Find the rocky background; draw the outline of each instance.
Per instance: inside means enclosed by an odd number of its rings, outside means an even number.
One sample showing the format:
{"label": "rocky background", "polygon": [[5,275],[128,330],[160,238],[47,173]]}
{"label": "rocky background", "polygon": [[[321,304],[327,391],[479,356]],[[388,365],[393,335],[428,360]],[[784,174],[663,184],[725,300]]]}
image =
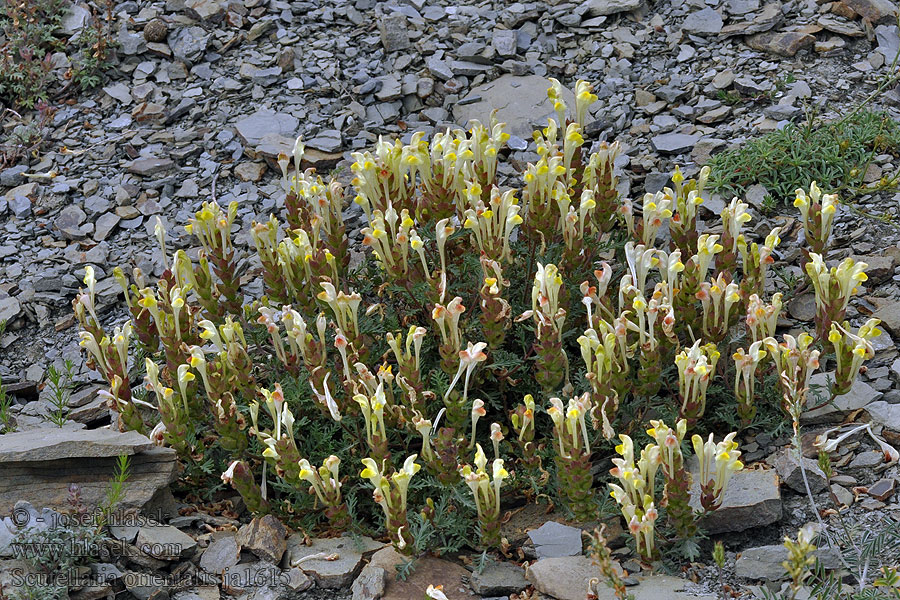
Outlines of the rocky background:
{"label": "rocky background", "polygon": [[[393,551],[369,539],[314,540],[311,546],[269,517],[247,524],[176,505],[166,488],[176,475],[173,455],[140,439],[108,438],[109,411],[97,394],[99,377],[82,367],[70,305],[88,263],[96,270],[100,303],[110,324],[125,320],[112,267],[159,275],[164,266],[152,232],[158,217],[168,228],[171,246],[197,252],[180,226],[208,199],[238,203],[239,248],[249,249],[249,224],[282,207],[283,195],[274,158],[303,135],[308,165],[349,181],[350,153],[371,146],[380,135],[399,138],[483,119],[496,107],[513,135],[502,175],[515,184],[516,167],[537,159],[529,134],[551,111],[545,99],[550,75],[570,87],[578,77],[592,82],[599,97],[587,126],[588,142],[617,139],[626,149],[618,165],[622,192],[634,197],[663,188],[676,164],[690,176],[714,154],[815,111],[826,118],[843,114],[868,97],[890,70],[900,48],[896,4],[887,0],[761,0],[608,0],[524,2],[503,1],[377,0],[131,0],[115,4],[118,62],[101,89],[58,107],[46,130],[47,152],[0,172],[0,322],[0,378],[16,401],[12,412],[20,433],[0,437],[0,514],[28,514],[30,520],[64,505],[66,490],[59,473],[78,473],[86,495],[99,494],[114,456],[131,453],[137,466],[127,506],[165,508],[172,519],[163,525],[122,528],[115,533],[130,554],[96,567],[110,572],[110,582],[72,594],[81,600],[110,597],[124,590],[139,599],[215,600],[221,593],[259,600],[286,598],[420,598],[427,584],[443,582],[449,598],[501,597],[528,589],[559,600],[582,599],[592,571],[578,530],[557,522],[558,515],[518,513],[506,534],[530,568],[494,561],[474,574],[453,557],[425,559],[408,582],[395,582]],[[894,490],[899,473],[864,436],[841,445],[830,482],[815,466],[812,436],[842,419],[868,421],[891,442],[900,442],[900,302],[900,230],[872,217],[897,217],[899,194],[883,193],[857,199],[856,210],[841,207],[831,259],[854,254],[870,264],[868,287],[847,311],[850,318],[875,313],[887,329],[865,376],[834,406],[809,413],[809,481],[822,507],[833,498],[848,518],[864,525],[900,510]],[[712,534],[727,533],[728,585],[745,592],[761,582],[778,590],[785,553],[780,540],[814,518],[785,435],[758,434],[741,440],[747,462],[757,465],[734,479],[725,507],[704,527]],[[680,577],[643,578],[616,535],[619,557],[638,598],[681,597],[691,593],[717,597],[717,575],[707,556]],[[779,264],[796,275],[798,223],[789,204],[772,215],[761,212],[768,191],[755,185],[745,198],[757,211],[754,230],[785,226]],[[47,368],[72,359],[79,388],[70,398],[69,422],[61,430],[48,422]],[[134,577],[140,572],[215,576],[208,585],[168,588]],[[813,318],[814,300],[808,292],[791,301],[787,325],[802,325]],[[0,585],[10,573],[10,528],[0,524]],[[897,171],[896,157],[882,154],[869,166],[868,182]],[[890,87],[875,96],[870,106],[897,115],[900,93]],[[75,36],[87,21],[87,7],[75,3],[64,28]],[[364,216],[352,205],[345,214],[357,243]],[[182,549],[175,555],[141,553],[142,542]],[[722,91],[755,101],[723,104]],[[717,214],[725,199],[714,196],[703,206]],[[52,58],[61,74],[69,59],[60,52]],[[338,561],[302,557],[338,554]]]}

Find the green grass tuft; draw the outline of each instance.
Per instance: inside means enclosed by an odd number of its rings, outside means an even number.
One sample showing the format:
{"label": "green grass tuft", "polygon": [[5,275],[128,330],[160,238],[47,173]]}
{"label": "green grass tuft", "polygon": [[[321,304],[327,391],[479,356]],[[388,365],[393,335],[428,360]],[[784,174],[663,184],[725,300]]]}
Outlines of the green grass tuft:
{"label": "green grass tuft", "polygon": [[813,180],[826,192],[843,192],[853,195],[862,185],[866,169],[874,156],[885,153],[896,155],[900,152],[900,125],[886,113],[870,111],[860,111],[845,119],[831,123],[813,124],[789,124],[779,131],[774,131],[711,158],[710,165],[712,171],[711,184],[713,191],[727,196],[744,196],[748,187],[757,183],[762,184],[777,201],[790,202],[797,188],[807,189]]}

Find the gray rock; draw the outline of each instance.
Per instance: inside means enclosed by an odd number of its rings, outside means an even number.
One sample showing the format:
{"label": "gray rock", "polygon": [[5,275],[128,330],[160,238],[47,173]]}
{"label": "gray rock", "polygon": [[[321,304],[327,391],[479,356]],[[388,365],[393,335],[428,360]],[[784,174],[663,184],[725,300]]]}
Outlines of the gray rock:
{"label": "gray rock", "polygon": [[873,313],[873,317],[881,320],[881,324],[893,337],[900,337],[900,303],[892,300],[884,299],[875,299],[876,306],[877,310]]}
{"label": "gray rock", "polygon": [[668,85],[657,88],[653,94],[669,103],[673,103],[687,96],[688,92],[685,90],[675,86]]}
{"label": "gray rock", "polygon": [[175,107],[168,111],[164,122],[166,125],[173,123],[182,117],[188,114],[192,108],[196,106],[197,102],[191,98],[182,98]]}
{"label": "gray rock", "polygon": [[[854,382],[849,392],[838,397],[831,403],[813,410],[805,411],[801,417],[801,422],[811,424],[838,422],[842,420],[852,412],[865,407],[872,402],[879,400],[883,394],[858,378]],[[820,395],[827,399],[829,392],[829,381],[833,379],[833,373],[816,373],[810,379],[810,391],[807,403],[809,407],[816,406],[821,400],[816,397],[816,389],[820,389]]]}
{"label": "gray rock", "polygon": [[651,143],[656,151],[665,154],[678,154],[692,150],[694,146],[702,136],[697,134],[668,133],[655,136],[651,139]]}
{"label": "gray rock", "polygon": [[455,60],[450,63],[450,68],[455,75],[474,76],[487,72],[493,67],[489,65],[462,60]]}
{"label": "gray rock", "polygon": [[[687,580],[667,575],[652,575],[645,577],[633,577],[632,579],[637,581],[638,585],[628,589],[629,593],[634,593],[635,600],[716,600],[719,596],[713,593],[702,593]],[[615,596],[610,588],[601,584],[598,600],[615,600]]]}
{"label": "gray rock", "polygon": [[309,577],[299,568],[292,568],[285,571],[283,575],[286,580],[284,583],[287,588],[295,592],[302,592],[314,586],[315,582]]}
{"label": "gray rock", "polygon": [[[194,179],[187,179],[175,193],[175,196],[179,198],[196,198],[199,191],[198,185]],[[140,207],[142,213],[146,216],[159,212],[158,206],[154,203],[150,206],[146,206],[151,203],[147,202]],[[145,210],[149,208],[151,210]]]}
{"label": "gray rock", "polygon": [[6,200],[14,216],[19,219],[23,219],[31,215],[32,211],[32,200],[27,195],[21,194],[13,194],[11,197],[7,195]]}
{"label": "gray rock", "polygon": [[16,529],[9,517],[6,517],[0,520],[0,558],[9,558],[14,556],[14,552],[11,546],[16,537],[15,531]]}
{"label": "gray rock", "polygon": [[175,58],[190,65],[200,59],[205,51],[211,38],[212,34],[206,32],[203,28],[195,26],[184,27],[171,34],[169,40],[169,45]]}
{"label": "gray rock", "polygon": [[[526,576],[533,583],[536,590],[558,600],[584,600],[592,579],[596,579],[599,574],[598,568],[589,557],[579,556],[577,557],[540,559],[528,567]],[[635,600],[715,600],[716,595],[698,592],[689,581],[675,577],[663,575],[654,575],[646,577],[630,576],[628,592]],[[612,589],[601,582],[592,589],[597,600],[615,600],[616,597]],[[613,567],[622,575],[621,567],[615,562]]]}
{"label": "gray rock", "polygon": [[200,20],[214,23],[220,21],[225,15],[225,3],[218,0],[184,0],[185,8],[189,14]]}
{"label": "gray rock", "polygon": [[[372,554],[383,545],[366,537],[353,538],[347,537],[323,539],[314,539],[309,547],[304,544],[307,538],[303,533],[291,536],[287,541],[287,549],[284,555],[284,566],[296,566],[315,580],[318,587],[331,589],[348,587],[361,570],[364,556]],[[335,560],[307,559],[303,558],[322,553],[329,555],[335,554],[339,557]]]}
{"label": "gray rock", "polygon": [[888,62],[892,62],[900,50],[900,35],[898,35],[898,29],[897,25],[880,25],[875,28],[875,33],[878,46],[878,50],[885,58]]}
{"label": "gray rock", "polygon": [[709,195],[700,206],[700,211],[703,216],[707,218],[714,218],[720,216],[726,205],[724,198],[719,194],[714,193]]}
{"label": "gray rock", "polygon": [[343,145],[340,132],[336,130],[323,132],[305,143],[307,147],[329,153],[339,152]]}
{"label": "gray rock", "polygon": [[88,23],[91,16],[90,11],[85,7],[79,4],[74,3],[69,6],[69,10],[65,14],[61,23],[60,31],[64,36],[71,37],[77,37]]}
{"label": "gray rock", "polygon": [[128,86],[122,83],[117,83],[103,88],[103,90],[106,94],[124,104],[127,105],[132,103],[132,99],[130,90]]}
{"label": "gray rock", "polygon": [[76,431],[61,429],[19,432],[5,435],[0,439],[0,464],[27,461],[48,461],[72,458],[96,458],[117,457],[121,455],[132,455],[148,449],[153,445],[147,437],[133,431],[122,433],[108,429],[100,429],[88,431]]}
{"label": "gray rock", "polygon": [[762,210],[764,206],[766,198],[769,194],[768,190],[762,184],[753,184],[746,189],[745,199],[750,205],[758,210]]}
{"label": "gray rock", "polygon": [[788,312],[792,318],[807,322],[811,321],[815,318],[816,310],[815,298],[814,294],[803,294],[792,299],[788,305]]}
{"label": "gray rock", "polygon": [[271,30],[277,26],[274,20],[270,18],[265,19],[262,19],[253,24],[248,32],[247,37],[249,41],[254,41],[267,34]]}
{"label": "gray rock", "polygon": [[893,495],[897,482],[895,478],[883,478],[868,487],[867,493],[874,498],[880,501],[885,502]]}
{"label": "gray rock", "polygon": [[445,121],[449,115],[448,111],[441,107],[431,107],[423,110],[420,114],[426,118],[429,122],[434,124]]}
{"label": "gray rock", "polygon": [[719,36],[726,37],[737,35],[749,35],[768,31],[781,23],[784,19],[784,15],[781,2],[774,1],[765,5],[760,13],[755,16],[752,20],[734,23],[724,26]]}
{"label": "gray rock", "polygon": [[748,579],[771,581],[780,581],[788,578],[782,564],[788,557],[787,549],[781,544],[777,544],[745,549],[741,552],[735,563],[735,574],[740,577]]}
{"label": "gray rock", "polygon": [[857,454],[846,468],[849,470],[864,469],[868,470],[885,462],[885,455],[878,451],[865,451]]}
{"label": "gray rock", "polygon": [[197,543],[194,539],[177,528],[169,525],[157,525],[140,527],[135,544],[144,554],[160,560],[173,561],[192,555],[197,547]]}
{"label": "gray rock", "polygon": [[529,531],[528,535],[534,545],[538,558],[549,558],[582,555],[582,537],[580,529],[562,524],[555,521],[548,521],[536,529]]}
{"label": "gray rock", "polygon": [[[517,76],[509,74],[472,89],[460,104],[453,106],[454,119],[462,125],[471,119],[477,119],[483,123],[489,123],[491,111],[496,108],[498,121],[507,123],[509,133],[527,139],[531,139],[535,124],[546,127],[546,118],[555,114],[547,97],[548,81],[541,76]],[[567,105],[574,110],[575,104],[574,94],[566,88],[564,95]]]}
{"label": "gray rock", "polygon": [[12,324],[21,313],[21,305],[18,299],[12,296],[5,297],[0,297],[0,323]]}
{"label": "gray rock", "polygon": [[382,44],[386,52],[393,52],[407,49],[411,47],[411,43],[406,22],[406,17],[401,14],[395,14],[381,18],[379,23],[380,35]]}
{"label": "gray rock", "polygon": [[697,164],[702,166],[708,163],[712,156],[724,150],[727,145],[725,140],[714,138],[701,138],[695,145],[691,153],[691,159]]}
{"label": "gray rock", "polygon": [[524,139],[518,136],[512,135],[507,141],[507,145],[510,149],[515,150],[522,151],[527,150],[528,142]]}
{"label": "gray rock", "polygon": [[[733,474],[726,489],[721,507],[703,518],[702,527],[711,534],[742,531],[771,524],[780,520],[782,516],[782,503],[777,475],[774,470],[745,470]],[[700,497],[699,464],[695,456],[689,462],[693,479],[691,505],[697,510],[701,510]]]}
{"label": "gray rock", "polygon": [[681,44],[679,47],[679,53],[675,60],[680,63],[685,62],[691,60],[695,57],[697,52],[695,48],[688,44]]}
{"label": "gray rock", "polygon": [[838,505],[851,506],[855,500],[854,494],[842,486],[835,483],[836,484],[831,484],[830,489],[836,500]]}
{"label": "gray rock", "polygon": [[534,586],[536,590],[559,600],[584,600],[590,579],[598,577],[598,570],[592,559],[579,554],[575,556],[541,558],[529,566],[526,571],[526,577]]}
{"label": "gray rock", "polygon": [[120,433],[109,429],[82,430],[53,428],[29,430],[0,436],[0,514],[5,514],[21,499],[39,503],[47,507],[60,508],[69,506],[69,482],[78,481],[82,498],[87,507],[96,506],[107,496],[110,476],[119,455],[130,455],[131,473],[120,508],[143,507],[161,490],[166,488],[177,476],[178,468],[174,450],[152,446],[149,439],[135,432]]}
{"label": "gray rock", "polygon": [[286,539],[287,531],[283,524],[273,515],[266,515],[262,517],[254,518],[250,523],[241,527],[238,532],[236,541],[241,547],[262,559],[276,564],[280,562],[285,552],[287,545]]}
{"label": "gray rock", "polygon": [[724,8],[729,14],[737,16],[743,15],[758,10],[760,6],[760,0],[726,0]]}
{"label": "gray rock", "polygon": [[897,13],[897,4],[891,0],[845,0],[845,4],[857,13],[874,25],[893,20]]}
{"label": "gray rock", "polygon": [[505,57],[511,57],[516,55],[517,49],[516,35],[514,31],[510,30],[493,30],[491,44],[498,56]]}
{"label": "gray rock", "polygon": [[638,9],[641,4],[641,0],[587,0],[581,5],[585,11],[584,15],[593,17],[610,15],[622,12],[629,12]]}
{"label": "gray rock", "polygon": [[106,126],[108,130],[114,131],[118,131],[126,128],[132,124],[132,118],[129,114],[125,114],[110,122]]}
{"label": "gray rock", "polygon": [[27,179],[22,175],[28,171],[28,167],[25,165],[17,165],[0,171],[0,186],[5,187],[15,187],[24,184]]}
{"label": "gray rock", "polygon": [[736,78],[736,76],[732,70],[726,68],[726,70],[718,72],[711,82],[714,88],[719,89],[726,89],[732,85]]}
{"label": "gray rock", "polygon": [[766,32],[757,34],[746,37],[745,41],[747,45],[756,50],[770,53],[785,57],[793,57],[800,49],[811,46],[815,43],[815,36],[801,31],[780,31],[778,32],[768,31]]}
{"label": "gray rock", "polygon": [[245,62],[240,69],[240,75],[246,79],[250,79],[253,84],[264,86],[269,86],[277,82],[280,78],[282,74],[282,67],[276,66],[265,68],[260,68]]}
{"label": "gray rock", "polygon": [[795,106],[778,104],[776,105],[769,106],[763,109],[763,114],[770,118],[777,120],[794,120],[803,117],[805,113],[803,109]]}
{"label": "gray rock", "polygon": [[882,401],[876,401],[867,405],[865,409],[874,425],[875,424],[880,425],[886,429],[896,433],[900,433],[900,405],[896,404],[892,404]]}
{"label": "gray rock", "polygon": [[854,22],[832,15],[823,15],[818,19],[817,24],[826,30],[835,33],[851,37],[861,37],[865,35],[865,32],[861,26]]}
{"label": "gray rock", "polygon": [[94,240],[99,242],[105,240],[116,227],[121,220],[119,216],[112,212],[107,212],[98,217],[95,223]]}
{"label": "gray rock", "polygon": [[445,61],[438,59],[433,56],[426,59],[426,65],[430,73],[437,78],[443,81],[447,81],[453,78],[454,75],[453,71]]}
{"label": "gray rock", "polygon": [[421,77],[416,83],[416,96],[423,99],[429,97],[433,93],[434,89],[434,79],[427,77]]}
{"label": "gray rock", "polygon": [[682,28],[689,34],[718,34],[721,30],[724,23],[722,18],[719,13],[712,8],[707,7],[697,11],[693,12],[683,21]]}
{"label": "gray rock", "polygon": [[222,577],[222,591],[235,596],[250,592],[262,586],[260,582],[266,583],[279,581],[282,577],[282,571],[276,566],[266,561],[241,563],[226,570]]}
{"label": "gray rock", "polygon": [[[771,462],[783,483],[795,491],[802,493],[806,492],[803,476],[798,458],[792,449],[787,448],[778,452],[773,458]],[[826,476],[819,467],[817,461],[807,458],[802,458],[803,464],[811,491],[816,494],[826,489],[828,484]]]}
{"label": "gray rock", "polygon": [[[378,100],[384,102],[395,100],[402,97],[402,88],[401,83],[396,74],[393,74],[378,78],[382,85],[375,95]],[[334,151],[332,150],[328,150],[322,149],[326,151]]]}
{"label": "gray rock", "polygon": [[134,160],[127,168],[128,172],[145,177],[150,176],[167,171],[176,165],[173,160],[167,158],[145,157]]}
{"label": "gray rock", "polygon": [[742,94],[749,96],[757,96],[766,93],[772,89],[772,85],[768,80],[758,84],[755,80],[748,76],[743,76],[735,79],[733,83],[735,90]]}
{"label": "gray rock", "polygon": [[[489,56],[487,56],[485,44],[479,41],[470,41],[462,44],[455,49],[455,55],[459,60],[489,65],[493,62]],[[487,54],[491,54],[488,50]]]}
{"label": "gray rock", "polygon": [[272,134],[289,137],[296,136],[299,123],[298,119],[289,114],[265,110],[261,110],[238,121],[235,125],[235,130],[246,146],[258,146],[266,136]]}
{"label": "gray rock", "polygon": [[85,237],[85,233],[81,227],[87,217],[84,211],[77,205],[67,205],[60,213],[53,223],[66,239],[81,239]]}
{"label": "gray rock", "polygon": [[518,593],[529,585],[523,569],[517,565],[505,562],[491,562],[480,572],[474,572],[471,577],[472,589],[481,596],[504,596]]}
{"label": "gray rock", "polygon": [[352,600],[379,600],[384,594],[387,583],[387,571],[382,567],[371,565],[367,565],[362,570],[351,586]]}
{"label": "gray rock", "polygon": [[129,32],[125,23],[123,22],[118,35],[118,51],[127,56],[131,56],[144,53],[147,49],[147,43],[143,35]]}
{"label": "gray rock", "polygon": [[670,179],[669,173],[651,172],[646,175],[644,182],[645,192],[654,194],[657,192],[662,190],[668,183]]}
{"label": "gray rock", "polygon": [[214,540],[203,552],[200,558],[199,566],[205,571],[210,573],[217,574],[237,564],[240,559],[240,547],[237,542],[236,537],[232,535],[227,536]]}

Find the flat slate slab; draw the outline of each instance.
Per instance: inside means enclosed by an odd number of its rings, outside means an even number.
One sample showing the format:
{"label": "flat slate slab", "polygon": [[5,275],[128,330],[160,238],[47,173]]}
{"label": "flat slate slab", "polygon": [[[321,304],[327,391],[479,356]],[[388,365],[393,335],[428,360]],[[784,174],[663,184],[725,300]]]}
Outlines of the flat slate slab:
{"label": "flat slate slab", "polygon": [[264,137],[270,134],[277,134],[282,136],[291,137],[296,135],[299,124],[298,119],[287,113],[278,113],[267,110],[261,110],[249,116],[243,118],[235,124],[235,129],[238,135],[247,146],[254,147],[261,143]]}
{"label": "flat slate slab", "polygon": [[[311,545],[305,545],[306,537],[302,532],[289,537],[282,564],[285,568],[295,566],[301,569],[305,574],[314,579],[319,587],[332,589],[349,587],[362,568],[364,556],[369,555],[382,548],[382,544],[364,536],[355,539],[351,537],[313,539]],[[306,558],[321,554],[326,556],[337,555],[337,560],[329,560],[318,558]]]}
{"label": "flat slate slab", "polygon": [[548,521],[536,529],[529,531],[528,535],[534,545],[538,558],[548,558],[581,555],[583,550],[582,533],[580,529],[562,524],[555,521]]}
{"label": "flat slate slab", "polygon": [[655,150],[662,154],[678,154],[691,151],[702,136],[698,134],[667,133],[655,136],[651,138],[651,142]]}
{"label": "flat slate slab", "polygon": [[74,458],[95,458],[116,457],[120,455],[132,455],[150,448],[153,444],[145,435],[132,431],[122,433],[109,429],[82,430],[54,429],[45,428],[3,435],[0,439],[0,463],[45,461]]}
{"label": "flat slate slab", "polygon": [[[444,593],[449,600],[471,600],[473,597],[468,581],[471,575],[464,567],[457,563],[444,559],[426,555],[418,559],[414,569],[405,580],[398,579],[396,567],[408,560],[389,545],[375,552],[366,568],[367,572],[377,568],[383,569],[387,574],[382,600],[417,600],[424,597],[428,585],[443,586]],[[353,600],[359,600],[355,595]]]}
{"label": "flat slate slab", "polygon": [[[839,396],[831,403],[812,410],[808,410],[801,415],[801,423],[808,424],[836,423],[841,421],[852,412],[865,407],[871,403],[880,399],[883,394],[857,377],[849,391],[845,394]],[[810,388],[812,389],[816,386],[822,386],[826,395],[830,381],[833,381],[833,373],[815,373],[810,379]],[[808,407],[815,406],[819,401],[812,392],[809,392],[807,402]]]}
{"label": "flat slate slab", "polygon": [[[768,525],[779,521],[782,516],[782,503],[778,476],[774,470],[750,470],[746,469],[733,474],[725,491],[722,506],[702,519],[702,526],[707,533],[714,534],[729,532],[737,532]],[[697,473],[699,468],[695,457],[691,457],[689,464],[693,479],[690,505],[696,510],[700,510],[700,483]]]}
{"label": "flat slate slab", "polygon": [[44,428],[0,436],[0,515],[8,514],[19,500],[23,500],[38,506],[59,509],[69,509],[69,484],[78,484],[82,499],[87,506],[98,506],[107,495],[110,479],[114,476],[118,455],[129,455],[130,474],[121,508],[143,508],[159,491],[177,479],[179,467],[174,449],[153,446],[148,438],[136,432],[121,433],[110,429],[98,429],[92,430]]}
{"label": "flat slate slab", "polygon": [[[470,119],[476,119],[489,127],[491,111],[497,109],[497,120],[507,124],[508,133],[530,140],[535,126],[546,127],[547,119],[555,114],[552,104],[547,95],[548,81],[541,76],[516,76],[508,73],[495,80],[472,89],[469,94],[453,107],[453,116],[459,124],[465,126]],[[564,99],[570,111],[575,111],[575,100],[573,92],[564,87],[563,92]]]}

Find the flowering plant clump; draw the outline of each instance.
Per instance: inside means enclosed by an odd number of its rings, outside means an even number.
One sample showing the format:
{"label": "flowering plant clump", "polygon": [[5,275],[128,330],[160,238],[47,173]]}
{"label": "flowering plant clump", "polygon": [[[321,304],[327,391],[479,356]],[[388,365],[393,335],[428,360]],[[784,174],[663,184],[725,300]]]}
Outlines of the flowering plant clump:
{"label": "flowering plant clump", "polygon": [[801,214],[801,219],[807,242],[812,253],[823,254],[827,247],[833,228],[838,199],[837,194],[823,194],[817,183],[812,181],[808,195],[801,187],[796,190],[796,197],[793,205],[798,208]]}
{"label": "flowering plant clump", "polygon": [[[150,432],[153,441],[176,449],[193,491],[223,481],[239,492],[251,513],[275,512],[309,530],[361,528],[380,532],[404,553],[461,547],[477,527],[482,547],[501,548],[505,506],[522,499],[556,498],[577,521],[597,521],[599,497],[593,462],[614,455],[611,488],[642,558],[653,561],[673,541],[656,534],[660,514],[680,539],[694,537],[698,515],[719,507],[730,477],[742,467],[733,434],[709,437],[711,423],[752,427],[781,407],[792,416],[802,409],[821,352],[835,352],[835,395],[845,392],[872,351],[877,322],[846,323],[847,306],[865,278],[865,265],[848,260],[826,269],[824,256],[837,200],[812,188],[796,195],[812,250],[805,270],[816,291],[818,337],[777,332],[783,299],[769,273],[784,231],[756,235],[749,206],[736,198],[726,205],[715,233],[702,230],[698,214],[710,173],[675,170],[670,187],[633,202],[618,192],[618,143],[591,143],[585,128],[596,96],[587,82],[576,82],[575,106],[567,106],[560,82],[551,79],[548,95],[555,116],[532,138],[537,160],[520,168],[521,187],[508,187],[500,175],[512,173],[506,128],[495,116],[462,129],[412,134],[409,143],[380,139],[373,149],[354,153],[349,185],[301,167],[305,149],[301,139],[280,157],[285,209],[260,221],[237,205],[205,201],[184,226],[197,251],[189,251],[157,224],[163,274],[153,283],[139,270],[115,270],[130,318],[127,323],[104,324],[96,304],[97,276],[89,266],[74,306],[88,363],[107,383],[105,394],[120,429]],[[351,266],[349,233],[342,216],[351,202],[364,214],[361,263]],[[690,474],[681,445],[690,434],[700,471]],[[637,454],[631,435],[649,427],[652,441]],[[673,428],[650,415],[678,415]],[[659,468],[666,482],[660,496],[654,489]],[[697,480],[701,496],[692,502],[690,480]],[[493,450],[491,465],[482,448]]]}
{"label": "flowering plant clump", "polygon": [[550,398],[550,406],[547,411],[554,423],[554,444],[560,492],[565,496],[569,507],[579,521],[589,520],[596,512],[592,491],[592,476],[590,470],[591,443],[586,418],[594,408],[587,392],[579,397],[570,399],[566,407],[559,398]]}
{"label": "flowering plant clump", "polygon": [[681,419],[676,424],[675,428],[670,428],[662,421],[651,421],[651,428],[646,433],[656,441],[657,452],[665,477],[665,497],[662,504],[666,507],[669,521],[682,539],[689,539],[696,534],[697,528],[690,502],[690,494],[692,478],[685,466],[681,446],[687,430],[687,420]]}
{"label": "flowering plant clump", "polygon": [[873,358],[875,353],[871,340],[881,335],[881,330],[876,327],[881,321],[877,319],[870,319],[858,329],[856,334],[850,333],[848,323],[841,326],[831,322],[831,330],[828,336],[828,341],[834,346],[836,361],[835,380],[834,389],[836,394],[840,395],[848,392],[852,386],[860,367],[864,361]]}
{"label": "flowering plant clump", "polygon": [[838,266],[828,269],[822,256],[815,253],[810,253],[810,260],[806,265],[806,270],[814,288],[816,301],[816,331],[820,340],[830,334],[832,324],[842,322],[848,305],[852,296],[858,292],[858,284],[868,280],[864,270],[868,265],[862,262],[857,262],[849,257],[843,260]]}
{"label": "flowering plant clump", "polygon": [[401,553],[408,554],[412,552],[412,540],[407,519],[407,507],[408,491],[411,478],[421,469],[421,465],[415,462],[417,455],[412,455],[406,458],[401,468],[389,475],[384,471],[385,463],[380,466],[371,458],[361,459],[366,468],[360,472],[360,477],[368,480],[373,487],[373,500],[383,508],[385,516],[385,524],[394,547]]}
{"label": "flowering plant clump", "polygon": [[659,557],[655,541],[655,523],[659,515],[656,504],[655,483],[656,474],[660,464],[660,450],[657,445],[649,444],[642,450],[638,461],[635,463],[634,443],[628,435],[620,435],[621,442],[615,449],[620,456],[612,459],[616,466],[609,472],[620,484],[609,484],[611,497],[617,502],[627,523],[629,531],[633,537],[638,554],[645,560],[650,561]]}
{"label": "flowering plant clump", "polygon": [[491,466],[491,474],[486,470],[487,464],[487,459],[480,444],[476,444],[475,470],[468,464],[458,466],[460,474],[474,496],[480,528],[482,545],[489,548],[499,548],[501,544],[500,529],[501,500],[500,491],[503,481],[508,478],[509,474],[504,467],[504,461],[500,458],[495,458]]}

